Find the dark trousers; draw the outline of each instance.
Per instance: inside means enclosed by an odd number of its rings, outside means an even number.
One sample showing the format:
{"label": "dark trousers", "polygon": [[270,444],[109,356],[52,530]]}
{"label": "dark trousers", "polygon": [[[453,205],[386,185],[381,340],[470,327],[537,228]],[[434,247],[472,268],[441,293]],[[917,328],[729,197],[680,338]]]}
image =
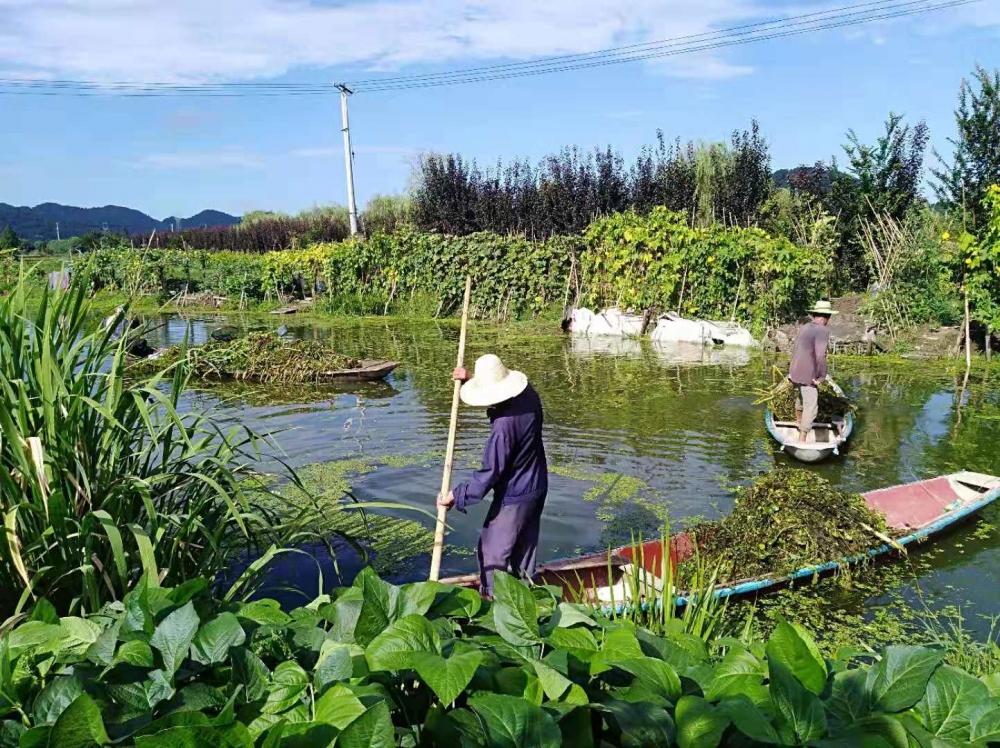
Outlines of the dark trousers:
{"label": "dark trousers", "polygon": [[534,576],[541,516],[545,500],[544,496],[537,500],[521,504],[503,505],[501,501],[493,500],[483,525],[478,546],[478,554],[480,570],[480,590],[482,594],[492,596],[494,571],[498,569],[528,581]]}

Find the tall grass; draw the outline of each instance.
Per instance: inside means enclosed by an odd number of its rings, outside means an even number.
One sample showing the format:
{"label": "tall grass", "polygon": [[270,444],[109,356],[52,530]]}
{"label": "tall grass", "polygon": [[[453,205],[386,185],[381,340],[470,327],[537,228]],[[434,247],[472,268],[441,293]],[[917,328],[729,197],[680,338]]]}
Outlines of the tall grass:
{"label": "tall grass", "polygon": [[[718,568],[712,568],[697,553],[689,566],[688,590],[684,591],[677,588],[678,577],[676,568],[670,556],[671,535],[668,526],[661,534],[659,541],[658,569],[651,558],[647,564],[644,542],[642,536],[632,538],[631,549],[632,562],[621,577],[621,585],[608,585],[609,600],[597,600],[591,592],[598,588],[593,579],[579,581],[578,589],[572,591],[576,602],[588,605],[597,614],[615,620],[626,620],[661,635],[669,630],[689,634],[708,642],[718,635],[724,619],[726,601],[715,594],[718,580]],[[613,569],[612,557],[609,549],[607,576],[611,581]]]}
{"label": "tall grass", "polygon": [[67,292],[47,292],[27,303],[24,278],[0,304],[0,514],[4,530],[0,539],[0,619],[18,613],[43,596],[63,614],[94,612],[109,600],[118,600],[146,572],[153,583],[176,584],[195,577],[214,578],[239,552],[254,553],[259,544],[284,543],[294,537],[291,524],[279,526],[248,500],[240,484],[258,455],[259,436],[240,426],[225,431],[206,414],[182,413],[178,403],[189,376],[181,366],[147,380],[123,379],[127,341],[112,334],[121,317],[107,325],[90,312],[88,279],[78,277]]}

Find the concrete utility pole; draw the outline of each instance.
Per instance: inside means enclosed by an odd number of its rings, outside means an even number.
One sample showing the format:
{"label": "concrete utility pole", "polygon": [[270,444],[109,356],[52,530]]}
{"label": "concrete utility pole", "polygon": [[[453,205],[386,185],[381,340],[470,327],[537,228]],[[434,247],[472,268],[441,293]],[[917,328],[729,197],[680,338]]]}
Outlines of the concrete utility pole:
{"label": "concrete utility pole", "polygon": [[353,153],[351,145],[348,109],[348,98],[353,92],[343,84],[334,85],[341,93],[342,129],[344,141],[346,172],[348,204],[351,235],[356,235],[358,230],[357,223],[357,211],[355,199],[353,171]]}
{"label": "concrete utility pole", "polygon": [[60,229],[59,224],[60,223],[56,222],[55,227],[56,228],[57,240],[58,242],[60,239]]}

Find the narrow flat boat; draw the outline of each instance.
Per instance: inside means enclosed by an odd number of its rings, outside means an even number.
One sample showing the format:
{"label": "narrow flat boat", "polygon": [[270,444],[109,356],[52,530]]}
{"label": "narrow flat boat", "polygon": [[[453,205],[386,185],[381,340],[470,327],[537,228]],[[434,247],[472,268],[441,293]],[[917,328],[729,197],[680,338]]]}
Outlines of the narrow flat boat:
{"label": "narrow flat boat", "polygon": [[324,382],[347,381],[371,381],[383,379],[399,366],[401,362],[365,360],[361,362],[360,366],[356,368],[324,372],[318,376],[318,381]]}
{"label": "narrow flat boat", "polygon": [[[794,421],[780,421],[775,418],[771,410],[767,409],[765,416],[765,424],[769,433],[781,446],[781,450],[800,461],[808,463],[820,462],[832,455],[839,455],[841,446],[845,444],[853,432],[854,423],[853,414],[849,411],[826,422],[816,422],[807,437],[806,443],[801,441],[798,427]],[[845,396],[842,390],[835,382],[829,382],[838,395]]]}
{"label": "narrow flat boat", "polygon": [[[874,538],[870,550],[849,558],[830,559],[820,564],[805,567],[786,575],[769,575],[719,582],[712,593],[719,598],[749,596],[765,592],[796,580],[831,572],[871,559],[897,554],[910,545],[931,539],[1000,498],[1000,477],[964,471],[906,484],[872,491],[862,494],[870,508],[883,514],[895,537]],[[539,566],[535,578],[536,583],[562,586],[565,595],[572,597],[583,591],[595,602],[628,602],[631,589],[662,589],[663,551],[668,545],[659,539],[632,546],[623,546],[609,551],[549,562]],[[690,558],[694,551],[693,540],[686,534],[679,534],[669,539],[669,559],[674,566]],[[478,573],[439,580],[444,583],[477,589],[479,581]],[[685,605],[690,595],[688,591],[674,589],[676,605]]]}

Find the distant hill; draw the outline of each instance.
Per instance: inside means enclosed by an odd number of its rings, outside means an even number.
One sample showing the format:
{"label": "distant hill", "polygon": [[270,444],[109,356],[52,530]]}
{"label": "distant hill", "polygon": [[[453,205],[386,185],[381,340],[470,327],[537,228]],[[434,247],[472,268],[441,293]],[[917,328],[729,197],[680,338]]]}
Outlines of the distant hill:
{"label": "distant hill", "polygon": [[59,226],[59,236],[64,239],[97,230],[122,231],[130,234],[156,231],[169,231],[173,228],[193,228],[207,226],[231,226],[240,222],[240,218],[216,210],[204,210],[188,218],[169,217],[161,221],[155,219],[137,210],[119,206],[108,206],[93,208],[82,208],[51,203],[44,203],[33,207],[15,206],[0,202],[0,229],[9,224],[21,238],[33,241],[55,239],[57,222]]}

